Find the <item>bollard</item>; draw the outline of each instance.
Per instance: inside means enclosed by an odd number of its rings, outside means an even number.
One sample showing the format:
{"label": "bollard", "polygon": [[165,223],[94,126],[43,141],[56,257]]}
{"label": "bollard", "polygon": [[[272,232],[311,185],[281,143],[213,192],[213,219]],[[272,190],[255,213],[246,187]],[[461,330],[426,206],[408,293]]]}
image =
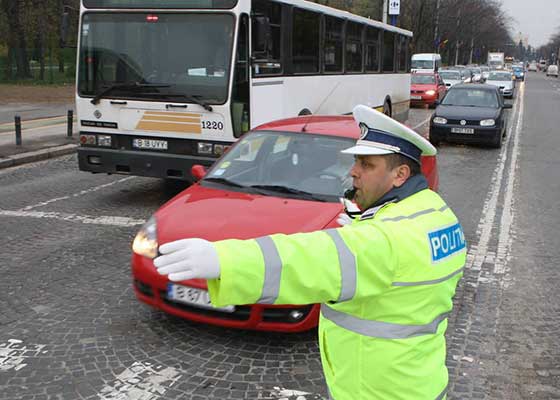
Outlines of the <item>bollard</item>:
{"label": "bollard", "polygon": [[67,117],[67,137],[72,137],[73,133],[73,110],[68,110]]}
{"label": "bollard", "polygon": [[21,117],[18,115],[16,115],[15,118],[15,129],[16,145],[20,146],[21,145],[22,145],[21,126]]}

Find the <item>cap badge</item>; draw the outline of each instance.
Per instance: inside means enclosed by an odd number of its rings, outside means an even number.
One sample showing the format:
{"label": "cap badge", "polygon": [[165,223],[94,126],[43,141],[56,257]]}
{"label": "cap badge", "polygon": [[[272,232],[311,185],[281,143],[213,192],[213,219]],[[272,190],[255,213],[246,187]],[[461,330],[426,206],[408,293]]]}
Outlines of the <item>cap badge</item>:
{"label": "cap badge", "polygon": [[360,138],[358,139],[362,140],[366,137],[369,131],[369,130],[368,126],[363,123],[360,123],[359,126],[361,131]]}

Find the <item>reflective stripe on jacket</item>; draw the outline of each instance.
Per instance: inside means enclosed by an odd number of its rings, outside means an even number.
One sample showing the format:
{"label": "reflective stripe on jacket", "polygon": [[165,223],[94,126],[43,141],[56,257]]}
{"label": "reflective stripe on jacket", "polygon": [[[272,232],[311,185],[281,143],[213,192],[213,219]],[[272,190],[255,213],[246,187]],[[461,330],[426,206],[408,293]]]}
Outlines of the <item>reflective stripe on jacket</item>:
{"label": "reflective stripe on jacket", "polygon": [[319,342],[324,372],[331,396],[337,400],[378,399],[442,399],[445,395],[448,379],[445,364],[445,332],[455,290],[465,264],[466,246],[462,229],[453,213],[436,193],[426,189],[395,203],[389,203],[377,211],[373,218],[356,221],[351,225],[336,229],[289,235],[278,234],[246,241],[228,240],[215,243],[220,259],[221,279],[208,281],[212,303],[217,306],[258,303],[271,304],[299,304],[322,303],[319,327]]}

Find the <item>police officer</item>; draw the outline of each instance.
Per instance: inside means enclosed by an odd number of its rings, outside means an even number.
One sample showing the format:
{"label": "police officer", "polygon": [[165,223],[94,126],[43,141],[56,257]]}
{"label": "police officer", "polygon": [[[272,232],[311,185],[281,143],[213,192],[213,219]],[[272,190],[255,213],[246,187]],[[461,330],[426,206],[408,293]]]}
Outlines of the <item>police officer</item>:
{"label": "police officer", "polygon": [[355,163],[351,170],[355,201],[362,211],[361,216],[341,228],[292,235],[276,234],[249,240],[225,240],[212,243],[202,239],[184,239],[162,245],[154,264],[160,274],[168,274],[171,281],[199,278],[206,278],[211,299],[215,306],[238,304],[300,304],[321,303],[319,338],[322,365],[331,397],[336,400],[389,399],[433,400],[446,398],[448,374],[445,364],[446,349],[444,336],[456,286],[465,265],[466,245],[462,229],[455,215],[438,194],[430,190],[420,171],[420,156],[436,154],[435,147],[412,130],[384,115],[364,106],[357,106],[352,113],[362,129],[362,135],[355,146],[343,151],[355,155]]}

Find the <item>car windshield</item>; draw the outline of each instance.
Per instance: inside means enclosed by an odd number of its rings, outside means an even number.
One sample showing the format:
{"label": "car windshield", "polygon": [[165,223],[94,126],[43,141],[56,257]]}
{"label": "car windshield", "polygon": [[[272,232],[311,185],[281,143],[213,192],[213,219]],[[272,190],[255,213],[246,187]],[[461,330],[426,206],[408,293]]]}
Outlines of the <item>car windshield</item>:
{"label": "car windshield", "polygon": [[461,78],[461,76],[459,72],[455,71],[442,71],[441,70],[440,75],[444,80],[460,80]]}
{"label": "car windshield", "polygon": [[478,68],[474,68],[470,70],[474,73],[472,74],[481,74],[482,70]]}
{"label": "car windshield", "polygon": [[353,156],[340,152],[356,143],[353,139],[334,136],[284,132],[264,132],[254,131],[246,135],[211,168],[200,183],[204,185],[213,184],[226,185],[231,190],[282,196],[296,198],[337,202],[346,189],[351,188],[352,182],[349,172],[353,164]]}
{"label": "car windshield", "polygon": [[433,75],[411,74],[411,83],[414,84],[435,84],[435,76]]}
{"label": "car windshield", "polygon": [[78,93],[85,96],[98,96],[109,89],[112,97],[130,99],[159,99],[163,101],[193,102],[193,97],[201,102],[224,103],[227,99],[234,19],[231,15],[219,13],[208,14],[192,13],[160,13],[156,15],[141,13],[100,13],[85,13],[82,21],[79,58]]}
{"label": "car windshield", "polygon": [[487,107],[498,108],[499,106],[498,99],[495,92],[488,90],[460,88],[451,88],[447,93],[441,104],[444,105],[482,107]]}
{"label": "car windshield", "polygon": [[432,60],[417,60],[413,59],[411,62],[411,68],[414,69],[433,69],[434,67],[434,61]]}
{"label": "car windshield", "polygon": [[491,80],[498,81],[509,81],[513,78],[511,78],[511,74],[502,72],[490,72],[490,73],[487,79],[488,80],[493,81]]}

